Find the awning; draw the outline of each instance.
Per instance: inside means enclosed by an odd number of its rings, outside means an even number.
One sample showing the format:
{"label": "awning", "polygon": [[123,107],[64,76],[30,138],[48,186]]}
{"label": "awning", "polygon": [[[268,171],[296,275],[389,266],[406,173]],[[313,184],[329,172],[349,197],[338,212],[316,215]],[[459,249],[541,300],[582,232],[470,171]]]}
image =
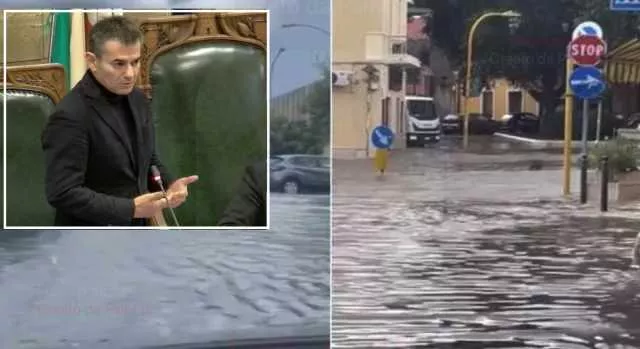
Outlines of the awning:
{"label": "awning", "polygon": [[407,54],[391,54],[387,59],[385,63],[389,65],[394,65],[402,67],[413,68],[418,68],[422,65],[419,59],[411,55]]}
{"label": "awning", "polygon": [[384,58],[377,58],[361,60],[332,60],[332,64],[336,65],[337,64],[378,64],[392,66],[397,66],[407,68],[421,68],[421,63],[419,59],[411,55],[407,54],[394,54],[388,56]]}
{"label": "awning", "polygon": [[605,57],[604,62],[604,70],[607,81],[611,84],[640,84],[640,39],[632,39],[609,52]]}

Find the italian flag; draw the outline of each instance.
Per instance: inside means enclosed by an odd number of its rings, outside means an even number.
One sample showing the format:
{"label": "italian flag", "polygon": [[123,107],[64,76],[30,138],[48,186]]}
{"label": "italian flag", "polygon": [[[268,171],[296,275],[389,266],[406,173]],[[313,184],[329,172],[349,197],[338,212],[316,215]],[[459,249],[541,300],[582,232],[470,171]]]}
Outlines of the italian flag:
{"label": "italian flag", "polygon": [[64,66],[66,77],[66,85],[68,91],[70,84],[70,46],[71,24],[71,14],[67,12],[57,12],[52,15],[52,29],[49,58],[50,63],[58,63]]}
{"label": "italian flag", "polygon": [[50,62],[62,64],[65,69],[68,90],[74,87],[83,77],[87,69],[85,58],[86,47],[88,37],[85,35],[98,20],[106,16],[118,15],[122,15],[123,10],[78,10],[80,9],[69,12],[57,12],[52,15],[52,31],[50,49]]}

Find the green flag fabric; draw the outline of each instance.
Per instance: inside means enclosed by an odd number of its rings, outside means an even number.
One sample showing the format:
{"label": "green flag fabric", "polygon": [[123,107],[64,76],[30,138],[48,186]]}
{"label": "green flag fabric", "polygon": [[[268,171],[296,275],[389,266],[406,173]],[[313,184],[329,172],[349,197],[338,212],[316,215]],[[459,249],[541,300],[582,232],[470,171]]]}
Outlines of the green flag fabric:
{"label": "green flag fabric", "polygon": [[70,88],[70,73],[71,69],[70,64],[70,49],[71,27],[71,13],[67,12],[61,12],[59,13],[54,13],[50,60],[51,63],[58,63],[63,65],[65,70],[67,91]]}

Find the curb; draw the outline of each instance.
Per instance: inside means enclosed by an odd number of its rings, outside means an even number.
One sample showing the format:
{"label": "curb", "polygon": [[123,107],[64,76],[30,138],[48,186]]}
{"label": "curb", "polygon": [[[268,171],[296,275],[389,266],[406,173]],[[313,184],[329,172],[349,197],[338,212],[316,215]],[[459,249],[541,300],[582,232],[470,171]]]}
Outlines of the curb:
{"label": "curb", "polygon": [[[564,148],[564,140],[544,140],[536,139],[508,134],[499,132],[493,134],[499,137],[516,141],[526,143],[544,148]],[[571,148],[580,148],[582,143],[583,142],[577,141],[571,141]],[[594,141],[589,141],[587,145],[592,146],[596,144]]]}

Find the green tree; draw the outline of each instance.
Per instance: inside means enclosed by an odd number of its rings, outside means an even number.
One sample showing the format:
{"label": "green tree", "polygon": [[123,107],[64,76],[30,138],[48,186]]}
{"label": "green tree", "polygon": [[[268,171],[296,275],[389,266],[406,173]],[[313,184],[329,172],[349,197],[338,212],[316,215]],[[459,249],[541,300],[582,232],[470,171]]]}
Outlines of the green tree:
{"label": "green tree", "polygon": [[283,117],[276,117],[272,119],[270,137],[271,135],[271,154],[275,155],[280,154],[321,154],[323,145],[319,143],[316,135],[312,132],[311,123],[306,120],[294,120],[290,121]]}
{"label": "green tree", "polygon": [[321,153],[324,146],[328,144],[330,140],[330,124],[331,74],[329,64],[324,63],[319,66],[321,73],[321,79],[314,83],[313,88],[307,99],[303,112],[309,116],[309,124],[310,130],[315,138],[320,150],[318,153]]}
{"label": "green tree", "polygon": [[613,48],[636,35],[640,16],[634,13],[613,12],[608,9],[609,2],[600,0],[540,0],[534,1],[512,0],[479,0],[475,1],[455,0],[415,0],[415,7],[432,9],[433,17],[430,25],[426,28],[434,44],[443,49],[454,67],[465,73],[465,68],[467,35],[473,22],[485,12],[513,10],[522,14],[516,28],[507,18],[496,17],[486,19],[476,30],[473,41],[472,76],[485,81],[492,78],[506,78],[521,85],[540,103],[543,120],[553,117],[564,93],[566,47],[570,40],[573,29],[580,21],[591,20],[598,22],[603,28],[609,47]]}
{"label": "green tree", "polygon": [[289,120],[284,117],[273,115],[271,123],[270,135],[271,139],[271,154],[321,154],[324,150],[325,146],[329,144],[330,136],[330,93],[331,73],[329,68],[329,64],[323,64],[319,66],[321,73],[321,79],[313,83],[311,92],[306,99],[301,112],[309,118],[302,120]]}

